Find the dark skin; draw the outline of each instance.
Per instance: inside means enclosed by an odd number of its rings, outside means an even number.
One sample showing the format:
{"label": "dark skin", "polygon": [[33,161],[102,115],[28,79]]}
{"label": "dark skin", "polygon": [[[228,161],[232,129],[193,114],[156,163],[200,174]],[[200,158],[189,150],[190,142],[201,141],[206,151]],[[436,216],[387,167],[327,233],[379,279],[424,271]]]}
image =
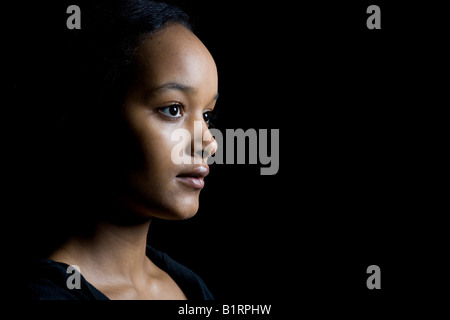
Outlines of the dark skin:
{"label": "dark skin", "polygon": [[[145,254],[148,232],[152,216],[164,219],[188,219],[198,211],[200,187],[190,186],[182,176],[193,170],[209,170],[206,161],[207,157],[216,151],[217,146],[208,129],[208,113],[213,110],[217,98],[218,82],[216,65],[209,51],[193,33],[181,25],[175,24],[167,26],[146,39],[137,50],[137,73],[123,104],[122,115],[138,148],[131,164],[125,169],[127,188],[115,198],[124,209],[122,214],[135,217],[124,224],[104,218],[99,221],[89,236],[74,236],[51,254],[50,259],[80,267],[81,274],[95,287],[111,299],[158,299],[179,300],[186,299],[185,294],[168,274],[156,266]],[[193,140],[187,141],[183,157],[199,158],[201,163],[175,165],[171,159],[171,150],[179,142],[170,140],[172,132],[179,128],[189,130]],[[194,121],[201,121],[203,141],[198,144],[199,150],[194,149]],[[208,153],[201,153],[208,148]]]}

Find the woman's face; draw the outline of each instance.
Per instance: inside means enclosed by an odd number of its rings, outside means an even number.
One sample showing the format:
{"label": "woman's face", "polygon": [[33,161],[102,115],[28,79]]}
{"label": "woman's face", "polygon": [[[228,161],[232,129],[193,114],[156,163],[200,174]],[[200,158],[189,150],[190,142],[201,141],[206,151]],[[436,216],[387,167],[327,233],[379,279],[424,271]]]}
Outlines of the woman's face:
{"label": "woman's face", "polygon": [[[128,160],[126,177],[128,190],[122,198],[134,211],[144,216],[154,216],[166,219],[184,219],[193,216],[198,210],[199,193],[203,186],[203,178],[208,172],[207,157],[215,152],[218,146],[208,130],[208,117],[214,108],[218,94],[218,79],[216,65],[210,53],[197,37],[185,27],[175,24],[166,27],[146,39],[138,49],[136,60],[136,76],[126,96],[123,108],[124,115],[131,139],[127,148],[130,155],[125,155]],[[191,139],[181,140],[183,144],[180,149],[180,140],[172,140],[172,135],[176,129],[183,129],[190,133]],[[191,164],[175,164],[172,160],[172,151],[176,146],[181,150],[183,159]],[[197,128],[201,128],[201,136],[194,136],[194,122]],[[211,152],[202,152],[207,148]]]}

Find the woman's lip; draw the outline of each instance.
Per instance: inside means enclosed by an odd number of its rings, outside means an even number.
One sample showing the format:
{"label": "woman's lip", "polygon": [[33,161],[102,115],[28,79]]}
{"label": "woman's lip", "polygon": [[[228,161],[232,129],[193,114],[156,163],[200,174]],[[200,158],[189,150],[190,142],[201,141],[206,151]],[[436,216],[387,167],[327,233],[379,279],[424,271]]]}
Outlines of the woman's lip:
{"label": "woman's lip", "polygon": [[188,167],[183,169],[185,170],[181,170],[177,176],[178,177],[189,177],[202,178],[206,177],[209,173],[209,166],[207,165],[200,165],[202,166]]}
{"label": "woman's lip", "polygon": [[176,177],[177,181],[178,181],[183,184],[194,189],[198,189],[199,190],[203,188],[205,184],[205,183],[202,177],[188,176],[178,176]]}

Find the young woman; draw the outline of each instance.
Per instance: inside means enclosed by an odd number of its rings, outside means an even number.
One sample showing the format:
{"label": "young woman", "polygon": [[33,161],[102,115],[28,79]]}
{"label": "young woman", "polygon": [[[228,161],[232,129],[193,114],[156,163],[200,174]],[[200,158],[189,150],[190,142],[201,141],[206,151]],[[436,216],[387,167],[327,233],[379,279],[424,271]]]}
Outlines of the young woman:
{"label": "young woman", "polygon": [[[192,271],[173,260],[167,255],[147,245],[147,235],[152,218],[169,219],[188,219],[198,211],[200,193],[209,170],[206,159],[215,152],[217,145],[208,128],[218,95],[218,80],[215,62],[208,50],[191,30],[187,15],[177,8],[163,3],[141,0],[109,0],[82,8],[82,27],[72,45],[78,48],[79,70],[72,81],[70,106],[65,113],[60,143],[60,181],[64,187],[62,192],[61,218],[67,222],[67,228],[61,231],[69,235],[47,258],[38,260],[31,270],[33,275],[27,286],[30,298],[38,299],[213,299],[212,295],[202,280]],[[79,288],[68,285],[72,281],[69,266],[77,266],[80,272],[81,282]],[[172,139],[173,132],[180,129],[190,134],[191,140],[182,140],[184,144],[180,150],[180,140]],[[175,146],[184,161],[180,164],[171,158]],[[201,136],[194,134],[194,128],[201,128]]]}

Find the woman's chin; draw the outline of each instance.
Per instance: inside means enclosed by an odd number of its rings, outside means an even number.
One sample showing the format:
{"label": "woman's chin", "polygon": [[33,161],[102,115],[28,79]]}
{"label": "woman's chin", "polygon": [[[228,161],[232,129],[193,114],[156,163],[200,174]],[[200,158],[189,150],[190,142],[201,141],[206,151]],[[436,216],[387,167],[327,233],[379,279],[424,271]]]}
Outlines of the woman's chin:
{"label": "woman's chin", "polygon": [[126,196],[120,197],[120,202],[132,212],[142,218],[151,218],[153,217],[166,220],[183,220],[191,218],[196,214],[199,208],[199,195],[197,194],[182,195],[178,194],[174,196],[164,196],[159,198],[162,200],[157,200],[152,197],[132,196]]}
{"label": "woman's chin", "polygon": [[145,209],[141,211],[144,215],[151,218],[152,217],[165,220],[185,220],[191,218],[196,215],[199,207],[199,201],[198,197],[190,197],[188,198],[177,198],[177,200],[167,201],[157,204],[159,205],[149,203],[148,206],[145,206]]}
{"label": "woman's chin", "polygon": [[196,215],[196,214],[198,210],[198,201],[195,205],[193,204],[174,208],[169,212],[160,217],[160,218],[168,220],[184,220],[189,219]]}

